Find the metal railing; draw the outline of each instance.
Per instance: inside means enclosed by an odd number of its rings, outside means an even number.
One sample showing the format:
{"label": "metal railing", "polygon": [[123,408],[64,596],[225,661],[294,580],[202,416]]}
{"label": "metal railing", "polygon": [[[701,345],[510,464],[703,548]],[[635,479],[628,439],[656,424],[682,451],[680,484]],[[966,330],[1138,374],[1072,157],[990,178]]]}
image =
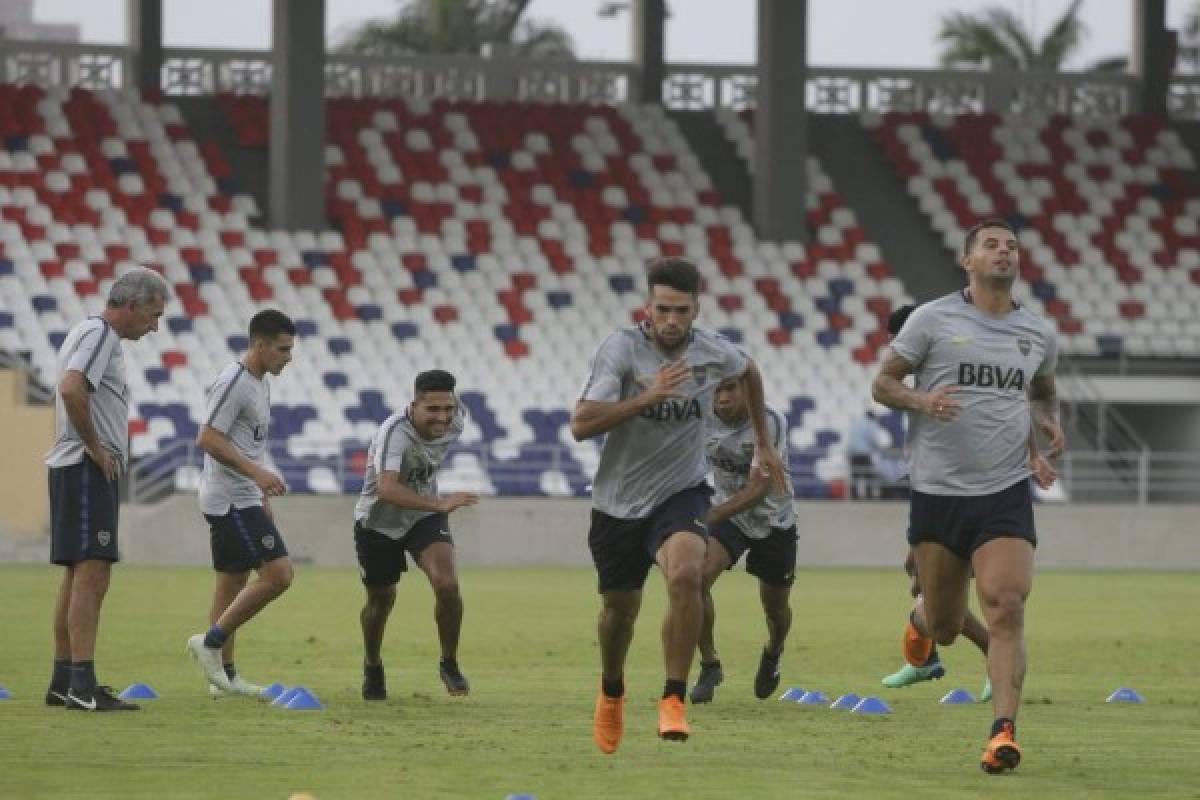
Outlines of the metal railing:
{"label": "metal railing", "polygon": [[38,405],[46,405],[53,404],[55,394],[54,389],[41,383],[34,369],[23,357],[0,349],[0,369],[10,369],[22,372],[25,376],[25,399],[28,403]]}
{"label": "metal railing", "polygon": [[[588,496],[596,458],[584,449],[552,444],[527,444],[509,453],[501,446],[478,443],[457,446],[448,454],[439,480],[443,489],[518,496]],[[1200,502],[1200,454],[1142,451],[1067,451],[1058,465],[1060,487],[1066,500],[1117,502]],[[273,441],[269,448],[274,466],[295,492],[329,494],[358,493],[362,484],[367,442],[347,440],[327,443],[306,442],[308,455],[292,454],[284,441]],[[135,460],[127,476],[130,502],[152,503],[174,492],[196,490],[202,463],[201,454],[190,440],[175,440],[156,453]],[[838,452],[824,449],[810,449],[791,452],[791,476],[797,499],[829,498],[829,476],[818,476],[816,462]],[[313,481],[312,468],[322,468],[324,479]],[[543,483],[548,472],[558,475],[548,483]],[[1128,465],[1115,470],[1113,464]],[[836,477],[849,479],[848,473]]]}
{"label": "metal railing", "polygon": [[[1137,79],[1126,74],[816,67],[810,67],[804,93],[809,111],[831,113],[914,111],[951,114],[989,111],[1023,113],[1034,111],[1080,115],[1115,115],[1137,110]],[[542,102],[622,104],[635,101],[638,67],[630,62],[535,60],[436,55],[408,56],[367,56],[332,53],[326,55],[326,96],[402,97],[419,99],[518,100]],[[131,54],[122,46],[0,40],[0,82],[88,88],[98,90],[129,88]],[[267,95],[271,88],[272,60],[270,51],[184,48],[165,48],[160,83],[166,96],[209,95],[221,92]],[[674,110],[753,107],[758,77],[754,65],[674,63],[666,66],[663,88],[664,105]],[[1173,77],[1168,95],[1171,115],[1184,119],[1200,119],[1200,76]]]}

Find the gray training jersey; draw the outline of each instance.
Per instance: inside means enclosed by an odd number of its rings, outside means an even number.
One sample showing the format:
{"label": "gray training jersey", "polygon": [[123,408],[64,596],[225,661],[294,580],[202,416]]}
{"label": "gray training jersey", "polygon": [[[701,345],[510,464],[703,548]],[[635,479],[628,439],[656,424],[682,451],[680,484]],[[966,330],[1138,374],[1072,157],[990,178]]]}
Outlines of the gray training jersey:
{"label": "gray training jersey", "polygon": [[[729,426],[714,414],[710,414],[705,452],[712,470],[715,491],[713,506],[724,502],[744,488],[748,481],[754,454],[756,438],[749,417],[739,425]],[[790,477],[785,491],[773,487],[758,504],[729,518],[749,539],[763,539],[770,535],[772,528],[791,528],[796,520]],[[767,407],[766,420],[771,443],[786,467],[788,464],[788,439],[786,418],[774,408]]]}
{"label": "gray training jersey", "polygon": [[[117,334],[103,317],[91,317],[77,324],[67,335],[58,353],[57,378],[60,384],[68,371],[74,370],[83,374],[89,387],[89,406],[92,423],[101,445],[116,455],[124,467],[128,458],[128,418],[129,396],[123,360],[123,351]],[[50,467],[63,467],[80,463],[84,456],[84,442],[69,419],[61,396],[56,395],[56,438],[43,463]]]}
{"label": "gray training jersey", "polygon": [[[225,435],[239,453],[257,464],[264,466],[270,417],[270,392],[267,380],[254,377],[242,363],[234,362],[224,368],[207,390],[207,402],[205,424]],[[263,504],[263,492],[252,479],[222,463],[205,453],[199,491],[199,507],[203,514],[224,515],[232,508],[242,509]]]}
{"label": "gray training jersey", "polygon": [[920,413],[909,413],[909,447],[911,485],[919,492],[938,495],[974,496],[995,493],[1029,476],[1028,438],[1032,427],[1028,392],[1033,376],[1053,373],[1057,359],[1056,335],[1044,321],[1023,307],[996,319],[979,311],[962,290],[925,304],[914,311],[890,347],[913,366],[917,390],[927,392],[949,384],[961,387],[953,396],[962,407],[955,420],[939,420]]}
{"label": "gray training jersey", "polygon": [[692,376],[679,387],[680,396],[647,409],[611,429],[606,435],[593,487],[593,508],[611,516],[626,519],[644,518],[671,495],[704,481],[708,470],[704,450],[704,416],[710,412],[716,387],[727,378],[741,376],[747,368],[748,358],[737,346],[716,333],[694,328],[683,355],[665,356],[642,326],[632,326],[613,333],[601,344],[590,363],[590,372],[580,397],[581,401],[618,402],[637,395],[652,384],[660,368],[682,357],[691,368]]}
{"label": "gray training jersey", "polygon": [[416,522],[437,512],[403,508],[379,500],[378,493],[379,476],[384,472],[398,472],[404,486],[424,497],[438,497],[437,473],[448,450],[462,436],[466,419],[464,410],[460,404],[445,433],[434,440],[424,440],[414,427],[406,411],[394,414],[387,418],[374,436],[368,450],[368,463],[360,496],[355,506],[354,517],[366,528],[396,539],[404,537]]}

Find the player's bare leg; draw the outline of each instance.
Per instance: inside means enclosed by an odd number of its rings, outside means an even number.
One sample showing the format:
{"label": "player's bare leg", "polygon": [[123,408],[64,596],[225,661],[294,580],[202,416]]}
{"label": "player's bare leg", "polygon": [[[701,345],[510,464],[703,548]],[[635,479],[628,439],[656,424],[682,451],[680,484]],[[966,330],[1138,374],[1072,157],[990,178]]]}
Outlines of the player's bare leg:
{"label": "player's bare leg", "polygon": [[[210,625],[216,624],[221,616],[249,581],[249,571],[237,573],[217,572],[212,603],[209,616]],[[225,664],[232,664],[234,660],[234,646],[235,634],[229,634],[222,648],[222,659]]]}
{"label": "player's bare leg", "polygon": [[111,562],[105,560],[89,559],[75,564],[69,591],[70,596],[67,608],[66,619],[71,661],[76,664],[93,660],[100,612],[109,586],[111,573]]}
{"label": "player's bare leg", "polygon": [[439,673],[449,693],[454,696],[462,696],[469,693],[469,683],[460,671],[456,660],[463,615],[463,605],[456,571],[453,546],[446,542],[438,541],[428,546],[417,556],[417,562],[428,579],[435,598],[435,619],[438,631],[441,654]]}
{"label": "player's bare leg", "polygon": [[396,587],[394,583],[386,586],[366,586],[366,602],[360,613],[360,621],[364,644],[364,680],[362,690],[362,697],[367,700],[386,700],[386,684],[384,671],[381,659],[381,649],[387,621],[394,606],[396,595]]}
{"label": "player's bare leg", "polygon": [[760,700],[770,696],[778,686],[780,679],[779,663],[787,636],[792,622],[792,612],[790,606],[790,587],[773,585],[760,581],[760,598],[764,613],[768,635],[768,640],[761,657],[755,680],[755,694]]}
{"label": "player's bare leg", "polygon": [[913,610],[913,625],[921,635],[941,645],[951,645],[962,630],[963,618],[967,608],[968,586],[970,575],[970,564],[954,555],[949,549],[936,542],[920,542],[915,549],[916,561],[923,591],[922,600]]}
{"label": "player's bare leg", "polygon": [[724,570],[730,566],[729,555],[723,546],[715,539],[711,539],[708,544],[703,570],[703,587],[702,591],[703,615],[698,641],[698,647],[700,655],[700,671],[697,682],[689,695],[693,703],[706,703],[712,701],[716,688],[723,680],[723,672],[715,643],[714,634],[716,614],[711,589]]}
{"label": "player's bare leg", "polygon": [[1023,629],[1025,602],[1032,588],[1033,576],[1033,546],[1023,538],[1004,537],[988,541],[975,551],[973,559],[978,597],[989,630],[988,669],[994,692],[993,704],[995,721],[992,732],[993,740],[984,756],[984,768],[990,772],[1014,768],[1020,759],[1020,752],[1015,743],[1015,724],[1026,668],[1026,654]]}
{"label": "player's bare leg", "polygon": [[702,588],[706,541],[702,536],[686,531],[671,534],[659,549],[656,560],[666,579],[668,605],[662,628],[666,681],[662,700],[659,705],[659,734],[663,739],[683,741],[689,734],[683,699],[688,675],[696,650],[703,614]]}
{"label": "player's bare leg", "polygon": [[642,593],[638,591],[610,591],[601,594],[602,606],[598,621],[598,639],[602,665],[602,681],[595,708],[593,723],[593,738],[600,750],[608,755],[615,752],[623,736],[624,679],[624,666],[641,603]]}
{"label": "player's bare leg", "polygon": [[262,564],[257,571],[257,579],[240,590],[215,623],[227,636],[232,636],[237,629],[252,618],[270,603],[284,593],[290,586],[294,578],[294,570],[290,558],[282,557]]}

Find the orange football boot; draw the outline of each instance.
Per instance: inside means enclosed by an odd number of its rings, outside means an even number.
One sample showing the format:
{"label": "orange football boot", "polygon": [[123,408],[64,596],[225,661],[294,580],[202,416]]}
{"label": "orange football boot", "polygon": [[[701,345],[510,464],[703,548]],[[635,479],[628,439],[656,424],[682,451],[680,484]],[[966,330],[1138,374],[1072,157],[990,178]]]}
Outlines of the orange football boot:
{"label": "orange football boot", "polygon": [[919,667],[925,665],[931,655],[934,645],[933,639],[922,636],[910,620],[906,625],[902,643],[902,652],[907,663],[915,667]]}
{"label": "orange football boot", "polygon": [[1013,726],[1009,723],[1004,723],[1001,731],[994,735],[990,740],[981,759],[981,769],[990,774],[997,774],[1016,769],[1021,758],[1021,751],[1014,739]]}
{"label": "orange football boot", "polygon": [[624,697],[613,698],[607,696],[601,691],[598,696],[595,707],[593,725],[593,738],[600,750],[606,754],[611,754],[616,751],[623,735],[624,728],[623,719]]}
{"label": "orange football boot", "polygon": [[689,726],[686,717],[686,707],[683,701],[674,696],[669,696],[660,700],[658,707],[659,715],[659,736],[665,740],[678,741],[686,741],[690,733]]}

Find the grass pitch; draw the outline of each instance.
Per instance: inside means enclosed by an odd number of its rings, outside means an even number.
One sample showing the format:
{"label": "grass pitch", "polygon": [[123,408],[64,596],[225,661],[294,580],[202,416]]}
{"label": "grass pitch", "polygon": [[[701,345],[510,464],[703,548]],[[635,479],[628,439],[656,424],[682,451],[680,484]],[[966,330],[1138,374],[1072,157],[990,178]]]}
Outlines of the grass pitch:
{"label": "grass pitch", "polygon": [[[663,743],[655,735],[655,703],[663,680],[658,632],[663,606],[662,578],[652,574],[629,664],[626,738],[616,756],[600,755],[590,739],[590,716],[598,679],[594,581],[590,570],[468,570],[461,576],[467,611],[460,662],[473,685],[470,698],[448,698],[438,679],[432,599],[422,574],[409,574],[402,582],[384,648],[391,698],[383,705],[360,701],[359,582],[354,571],[300,567],[292,590],[239,634],[238,668],[252,681],[307,685],[327,704],[321,712],[285,712],[245,698],[210,700],[197,668],[182,654],[187,635],[202,630],[212,582],[208,570],[119,567],[103,616],[97,664],[101,680],[118,686],[145,681],[162,694],[137,714],[79,715],[41,706],[50,666],[50,612],[59,572],[49,567],[0,567],[0,680],[15,696],[0,703],[0,798],[285,798],[304,791],[316,798],[502,798],[515,792],[550,798],[990,797],[1200,797],[1200,576],[1194,574],[1054,573],[1038,575],[1027,618],[1030,666],[1018,732],[1026,758],[1013,776],[988,777],[977,768],[992,714],[984,705],[943,707],[936,700],[954,686],[978,693],[984,675],[981,655],[966,641],[942,651],[948,678],[898,691],[883,690],[878,680],[900,665],[898,643],[908,599],[901,571],[801,571],[793,596],[795,619],[780,686],[883,695],[895,713],[876,719],[753,698],[751,683],[764,633],[754,580],[742,573],[727,574],[717,585],[718,639],[727,676],[714,705],[690,708],[693,738],[685,744]],[[1144,706],[1106,706],[1103,699],[1118,686],[1133,686],[1148,699]]]}

